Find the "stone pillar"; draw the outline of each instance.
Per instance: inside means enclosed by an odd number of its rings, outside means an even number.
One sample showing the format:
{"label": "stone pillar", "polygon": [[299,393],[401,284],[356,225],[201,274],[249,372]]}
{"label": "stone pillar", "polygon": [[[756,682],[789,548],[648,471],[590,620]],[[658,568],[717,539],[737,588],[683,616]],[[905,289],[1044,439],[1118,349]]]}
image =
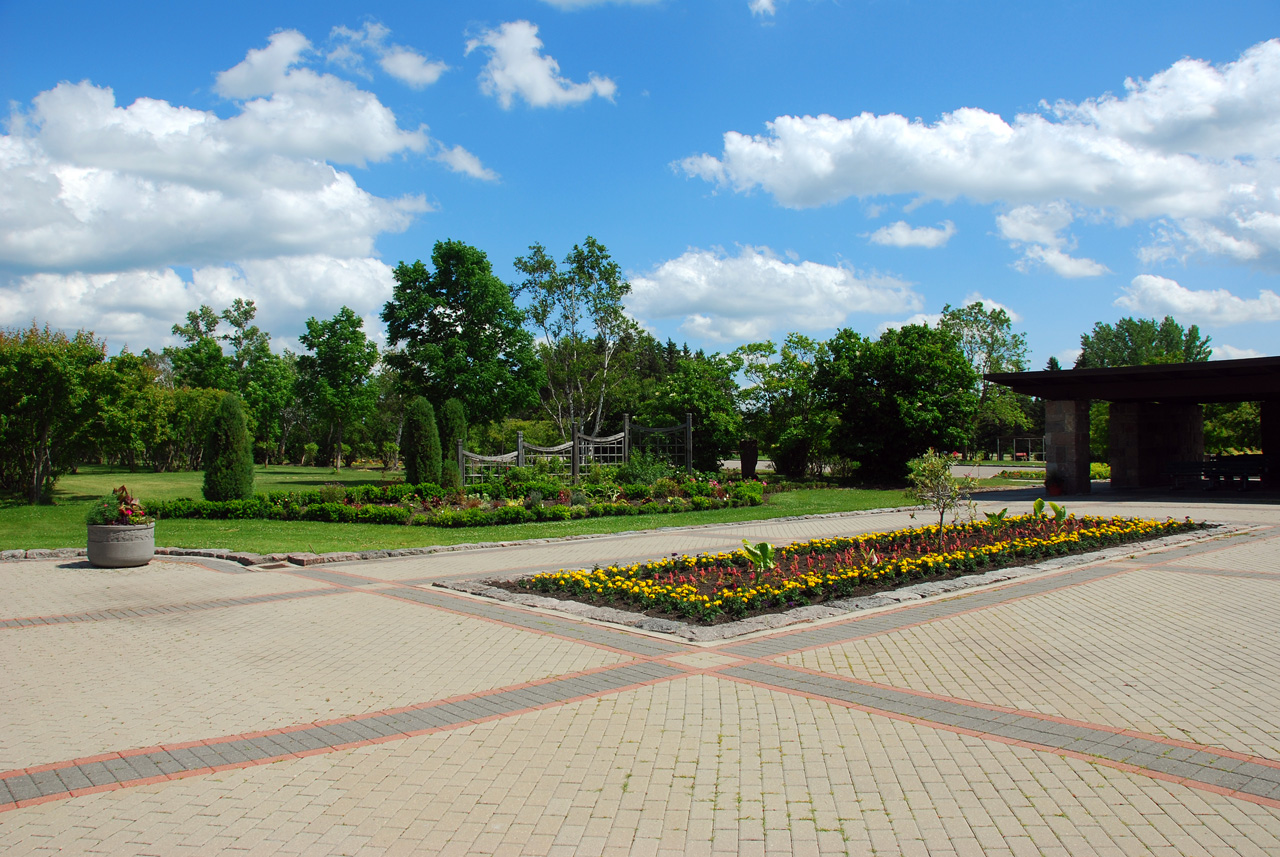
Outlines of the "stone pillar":
{"label": "stone pillar", "polygon": [[1269,466],[1263,477],[1263,484],[1265,488],[1280,489],[1280,400],[1265,400],[1260,403],[1261,421],[1261,447]]}
{"label": "stone pillar", "polygon": [[1110,404],[1110,453],[1113,488],[1147,488],[1168,487],[1171,483],[1169,465],[1175,462],[1202,461],[1204,453],[1202,408],[1196,403],[1118,402]]}
{"label": "stone pillar", "polygon": [[1065,494],[1088,494],[1091,489],[1089,477],[1089,400],[1046,400],[1045,435],[1046,477],[1050,480],[1057,478],[1062,480]]}

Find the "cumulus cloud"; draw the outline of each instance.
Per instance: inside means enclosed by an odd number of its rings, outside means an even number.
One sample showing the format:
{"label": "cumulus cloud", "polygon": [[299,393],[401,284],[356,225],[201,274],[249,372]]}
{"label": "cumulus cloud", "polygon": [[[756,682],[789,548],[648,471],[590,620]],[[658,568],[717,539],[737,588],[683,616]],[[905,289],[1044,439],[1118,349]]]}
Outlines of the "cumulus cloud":
{"label": "cumulus cloud", "polygon": [[[390,267],[376,259],[311,255],[257,260],[195,268],[185,280],[171,268],[138,269],[104,273],[38,273],[28,275],[0,290],[0,327],[24,326],[34,318],[53,320],[65,330],[88,329],[105,338],[111,351],[127,345],[135,354],[145,348],[157,349],[175,342],[169,328],[202,303],[222,310],[238,297],[254,300],[258,308],[257,324],[283,338],[275,344],[298,348],[296,339],[307,317],[331,318],[343,304],[354,307],[379,307],[391,297],[394,281]],[[381,322],[366,330],[373,336],[381,330]]]}
{"label": "cumulus cloud", "polygon": [[631,313],[643,319],[683,319],[681,328],[690,338],[730,343],[764,339],[779,331],[832,329],[842,325],[849,316],[857,313],[889,314],[920,309],[922,300],[909,284],[888,276],[861,273],[847,267],[825,265],[811,261],[787,262],[767,247],[741,246],[733,257],[720,248],[708,250],[691,248],[682,255],[661,264],[646,275],[631,278],[633,291],[626,305]]}
{"label": "cumulus cloud", "polygon": [[[1218,66],[1186,58],[1146,80],[1127,79],[1123,96],[1107,95],[1077,103],[1062,101],[1008,120],[980,108],[960,108],[928,123],[894,114],[854,116],[778,116],[760,136],[727,131],[721,155],[700,154],[677,164],[685,173],[742,193],[760,188],[786,207],[801,208],[836,203],[845,199],[905,193],[948,202],[961,196],[985,204],[1044,206],[1059,201],[1123,222],[1164,219],[1175,248],[1243,259],[1280,250],[1280,87],[1280,39],[1249,47],[1237,61]],[[1090,266],[1064,259],[1064,248],[1041,242],[1043,262],[1080,274]]]}
{"label": "cumulus cloud", "polygon": [[288,31],[273,35],[266,47],[249,51],[244,61],[216,76],[216,91],[234,101],[237,111],[231,118],[144,97],[127,106],[117,106],[112,89],[87,82],[63,83],[36,96],[29,111],[14,113],[9,134],[0,137],[0,264],[17,270],[98,271],[144,270],[171,264],[196,266],[239,259],[324,253],[340,256],[369,256],[378,234],[406,229],[415,214],[430,210],[423,196],[383,199],[362,189],[351,175],[334,164],[359,166],[409,153],[422,153],[455,170],[488,180],[497,177],[465,150],[432,139],[425,128],[401,129],[393,113],[373,95],[344,80],[304,66],[311,46],[299,33]]}
{"label": "cumulus cloud", "polygon": [[1114,304],[1141,314],[1158,316],[1166,314],[1211,324],[1226,325],[1249,322],[1280,321],[1280,295],[1270,289],[1260,290],[1257,299],[1244,299],[1236,296],[1226,289],[1202,290],[1187,289],[1174,280],[1155,275],[1143,274],[1135,277]]}
{"label": "cumulus cloud", "polygon": [[1214,344],[1212,350],[1210,357],[1211,360],[1226,360],[1249,359],[1267,356],[1266,354],[1255,349],[1247,348],[1239,348],[1224,344]]}
{"label": "cumulus cloud", "polygon": [[944,246],[956,232],[955,224],[948,219],[937,227],[912,227],[904,221],[899,221],[879,229],[869,235],[869,240],[873,243],[884,246],[937,248]]}
{"label": "cumulus cloud", "polygon": [[435,83],[449,67],[443,61],[433,60],[411,48],[387,41],[391,30],[376,22],[368,22],[359,30],[351,30],[345,27],[334,27],[329,38],[334,45],[328,55],[329,60],[365,74],[364,59],[366,54],[371,55],[385,73],[415,89],[420,89]]}
{"label": "cumulus cloud", "polygon": [[305,36],[284,30],[215,78],[215,92],[231,101],[230,117],[148,98],[117,106],[112,89],[87,82],[58,84],[12,114],[8,133],[0,137],[0,325],[28,324],[34,317],[70,329],[84,327],[136,350],[165,345],[170,325],[201,303],[224,308],[238,296],[256,300],[263,328],[296,335],[307,315],[329,317],[344,303],[360,310],[383,303],[391,289],[390,269],[372,255],[378,235],[405,229],[429,205],[420,194],[389,199],[365,191],[342,165],[360,165],[415,154],[484,180],[497,177],[464,148],[435,141],[424,127],[405,129],[375,95],[310,65],[320,58]]}
{"label": "cumulus cloud", "polygon": [[1105,266],[1091,259],[1070,256],[1065,250],[1075,246],[1075,241],[1063,233],[1076,218],[1070,206],[1061,201],[1054,201],[1040,206],[1024,205],[997,216],[997,227],[1001,236],[1009,241],[1012,248],[1023,250],[1023,258],[1015,263],[1014,267],[1025,272],[1042,264],[1064,278],[1097,276],[1110,271]]}
{"label": "cumulus cloud", "polygon": [[538,27],[528,21],[505,22],[497,28],[484,31],[480,36],[467,42],[466,53],[481,49],[489,53],[489,59],[479,78],[483,93],[496,97],[503,109],[510,109],[517,95],[532,107],[561,106],[583,102],[597,96],[612,100],[616,92],[616,84],[610,79],[591,73],[586,82],[576,83],[560,76],[560,64],[553,58],[542,54],[543,43],[538,37]]}
{"label": "cumulus cloud", "polygon": [[776,4],[777,0],[748,0],[748,6],[752,14],[758,16],[772,16],[776,14]]}

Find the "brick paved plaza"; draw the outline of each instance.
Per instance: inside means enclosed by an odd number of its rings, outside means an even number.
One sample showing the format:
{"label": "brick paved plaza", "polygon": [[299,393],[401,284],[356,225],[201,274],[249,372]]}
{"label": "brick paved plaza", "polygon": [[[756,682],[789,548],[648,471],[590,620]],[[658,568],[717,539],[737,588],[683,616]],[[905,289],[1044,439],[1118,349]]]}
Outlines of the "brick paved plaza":
{"label": "brick paved plaza", "polygon": [[1280,505],[1152,497],[1075,499],[1070,511],[1204,518],[1239,525],[1231,536],[1202,537],[1158,550],[1131,549],[999,585],[715,644],[693,644],[474,598],[433,586],[431,581],[735,547],[745,538],[778,542],[907,526],[906,511],[678,530],[303,568],[245,569],[221,561],[162,559],[135,570],[95,570],[80,560],[26,560],[0,564],[0,854],[21,854],[931,854],[993,855],[1280,854]]}

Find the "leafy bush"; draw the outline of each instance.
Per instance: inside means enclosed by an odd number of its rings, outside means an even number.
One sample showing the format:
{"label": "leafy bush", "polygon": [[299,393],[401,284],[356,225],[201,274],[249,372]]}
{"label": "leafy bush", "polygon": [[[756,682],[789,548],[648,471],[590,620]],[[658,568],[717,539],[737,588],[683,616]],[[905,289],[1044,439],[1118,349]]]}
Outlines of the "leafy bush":
{"label": "leafy bush", "polygon": [[759,482],[745,481],[734,484],[729,490],[729,505],[734,506],[757,506],[763,503],[765,485]]}
{"label": "leafy bush", "polygon": [[205,468],[203,494],[206,500],[217,501],[244,499],[252,496],[254,479],[252,447],[242,406],[238,396],[229,393],[223,396],[214,415],[204,452]]}
{"label": "leafy bush", "polygon": [[1090,463],[1090,480],[1109,480],[1111,477],[1111,467],[1109,463],[1097,462]]}
{"label": "leafy bush", "polygon": [[670,464],[653,453],[647,450],[633,450],[630,455],[629,461],[618,468],[616,477],[619,484],[637,483],[647,486],[652,486],[660,479],[673,477],[676,471]]}

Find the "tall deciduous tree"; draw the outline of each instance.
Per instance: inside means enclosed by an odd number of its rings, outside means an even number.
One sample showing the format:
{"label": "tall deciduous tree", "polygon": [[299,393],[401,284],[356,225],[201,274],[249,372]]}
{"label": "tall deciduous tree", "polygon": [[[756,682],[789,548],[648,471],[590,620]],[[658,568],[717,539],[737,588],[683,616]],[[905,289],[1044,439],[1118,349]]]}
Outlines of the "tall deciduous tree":
{"label": "tall deciduous tree", "polygon": [[514,301],[511,289],[494,275],[485,253],[460,241],[437,241],[431,259],[433,270],[417,260],[412,266],[401,262],[394,271],[396,282],[393,297],[384,307],[381,317],[387,326],[389,343],[400,348],[387,354],[385,360],[399,371],[409,388],[438,403],[454,397],[462,400],[473,418],[487,423],[534,404],[542,378],[530,333],[523,328],[525,317]]}
{"label": "tall deciduous tree", "polygon": [[721,462],[735,447],[742,434],[742,420],[738,403],[738,386],[735,378],[742,367],[742,360],[734,355],[698,355],[689,359],[679,359],[673,371],[659,386],[654,397],[638,408],[638,420],[651,426],[663,426],[683,422],[687,413],[693,417],[693,448],[690,452],[693,468],[705,471],[718,470]]}
{"label": "tall deciduous tree", "polygon": [[605,247],[589,235],[582,245],[575,245],[559,267],[539,243],[530,246],[528,255],[515,259],[515,267],[527,276],[519,288],[530,295],[529,319],[541,334],[539,353],[546,371],[547,383],[543,398],[544,409],[566,438],[574,428],[599,435],[609,395],[617,381],[616,358],[624,339],[635,332],[635,324],[624,314],[622,300],[632,290],[619,265],[612,260]]}
{"label": "tall deciduous tree", "polygon": [[376,399],[376,389],[369,383],[373,368],[378,360],[378,349],[365,335],[362,319],[350,308],[343,306],[334,318],[323,322],[310,317],[300,341],[312,353],[298,356],[299,384],[304,396],[320,414],[332,423],[331,446],[335,456],[335,466],[341,466],[341,447],[346,429],[370,411]]}
{"label": "tall deciduous tree", "polygon": [[988,439],[1009,430],[1026,429],[1031,423],[1027,413],[1026,398],[1003,386],[987,381],[984,376],[989,373],[1023,372],[1027,370],[1027,347],[1025,334],[1013,332],[1011,318],[1001,306],[987,309],[981,301],[956,308],[945,305],[938,326],[955,336],[962,352],[975,371],[975,392],[977,396],[977,408],[970,426],[969,445],[977,445],[984,435]]}
{"label": "tall deciduous tree", "polygon": [[[1162,320],[1122,317],[1114,325],[1097,322],[1091,332],[1081,336],[1081,351],[1074,368],[1097,368],[1207,361],[1212,353],[1210,337],[1202,336],[1196,324],[1184,329],[1171,315]],[[1105,461],[1109,458],[1109,409],[1106,403],[1094,402],[1090,409],[1090,444],[1092,458]]]}
{"label": "tall deciduous tree", "polygon": [[804,477],[812,465],[819,465],[828,447],[829,436],[833,427],[833,415],[825,405],[813,381],[819,357],[825,354],[825,344],[797,333],[791,333],[779,350],[769,341],[744,345],[732,352],[743,360],[743,373],[754,385],[743,391],[747,426],[767,449],[778,472],[793,478]]}
{"label": "tall deciduous tree", "polygon": [[1075,368],[1096,368],[1207,361],[1212,353],[1211,338],[1202,336],[1196,324],[1184,329],[1172,316],[1166,316],[1163,320],[1122,318],[1113,325],[1097,322],[1090,333],[1081,336],[1081,352],[1075,363]]}
{"label": "tall deciduous tree", "polygon": [[0,330],[0,420],[0,487],[23,494],[31,504],[47,500],[57,478],[73,469],[83,448],[88,444],[98,405],[91,394],[91,373],[104,359],[104,344],[83,330],[70,337],[49,327],[40,328],[33,324],[30,329]]}
{"label": "tall deciduous tree", "polygon": [[885,331],[876,342],[847,329],[841,330],[827,343],[827,354],[820,359],[815,381],[842,421],[832,440],[833,451],[859,463],[858,476],[872,482],[896,482],[907,476],[907,462],[931,447],[950,451],[962,446],[977,405],[975,373],[953,333],[922,325],[910,325]]}

